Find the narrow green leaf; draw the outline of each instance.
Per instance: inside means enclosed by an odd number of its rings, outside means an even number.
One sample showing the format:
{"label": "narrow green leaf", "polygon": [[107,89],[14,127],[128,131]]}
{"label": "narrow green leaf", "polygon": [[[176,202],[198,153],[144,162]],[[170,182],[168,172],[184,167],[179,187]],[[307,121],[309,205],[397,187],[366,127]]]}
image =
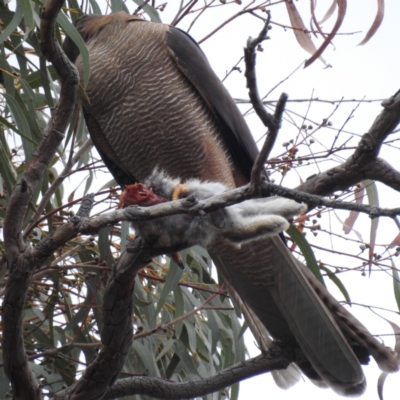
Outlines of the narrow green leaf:
{"label": "narrow green leaf", "polygon": [[33,13],[30,1],[28,0],[17,0],[17,8],[22,8],[23,15],[24,19],[25,31],[25,35],[26,35],[34,28],[34,24]]}
{"label": "narrow green leaf", "polygon": [[[7,399],[7,398],[6,394],[10,395],[11,393],[10,381],[9,380],[5,373],[4,368],[0,368],[0,398],[3,399]],[[3,352],[0,352],[0,362],[3,363]]]}
{"label": "narrow green leaf", "polygon": [[7,94],[3,93],[3,95],[7,100],[7,105],[19,130],[24,133],[21,137],[23,144],[25,156],[25,160],[26,164],[28,163],[31,158],[34,149],[33,142],[31,138],[31,133],[28,122],[25,117],[23,112],[18,104],[13,97]]}
{"label": "narrow green leaf", "polygon": [[190,307],[187,308],[192,309],[193,307],[197,307],[201,306],[202,303],[195,297],[191,291],[189,291],[187,287],[182,286],[180,287],[183,293],[189,302],[190,303]]}
{"label": "narrow green leaf", "polygon": [[15,125],[11,123],[7,120],[1,116],[0,117],[0,124],[2,124],[8,128],[12,130],[19,135],[24,136],[24,135]]}
{"label": "narrow green leaf", "polygon": [[67,325],[64,329],[67,331],[68,330],[74,330],[77,328],[78,324],[80,324],[88,313],[89,311],[90,303],[91,303],[94,292],[93,287],[92,285],[87,285],[87,293],[84,302],[79,309],[75,315],[73,315],[71,319]]}
{"label": "narrow green leaf", "polygon": [[57,21],[65,32],[70,38],[77,46],[80,52],[82,58],[83,66],[84,70],[83,83],[84,88],[86,88],[89,80],[90,74],[90,66],[89,53],[86,44],[77,30],[72,24],[63,12],[60,12],[57,17]]}
{"label": "narrow green leaf", "polygon": [[47,101],[47,106],[53,108],[54,106],[54,101],[51,90],[50,86],[49,75],[51,79],[51,75],[47,73],[48,70],[46,60],[44,56],[40,56],[39,60],[40,74],[42,84],[41,87],[42,87],[46,97]]}
{"label": "narrow green leaf", "polygon": [[230,393],[230,400],[238,400],[239,398],[240,385],[241,384],[237,383],[233,385],[232,385]]}
{"label": "narrow green leaf", "polygon": [[84,195],[86,195],[89,191],[91,188],[91,187],[93,180],[93,171],[91,170],[89,170],[89,175],[87,179],[86,180],[84,192]]}
{"label": "narrow green leaf", "polygon": [[[82,15],[82,10],[81,10],[77,0],[68,0],[68,4],[69,12],[70,17],[73,22]],[[101,13],[102,12],[98,13],[101,14]]]}
{"label": "narrow green leaf", "polygon": [[173,339],[171,338],[164,344],[162,349],[160,353],[158,355],[155,360],[155,362],[158,362],[166,353],[170,351],[170,350],[174,344],[176,339]]}
{"label": "narrow green leaf", "polygon": [[152,22],[161,23],[162,23],[162,21],[159,14],[157,10],[149,4],[143,0],[133,0],[134,2],[135,3],[140,6],[144,6],[142,8],[145,13],[148,14]]}
{"label": "narrow green leaf", "polygon": [[189,348],[191,352],[195,354],[197,345],[195,325],[192,323],[187,319],[186,319],[183,321],[186,328],[188,334],[189,344]]}
{"label": "narrow green leaf", "polygon": [[351,300],[349,294],[347,290],[341,281],[335,273],[334,273],[328,268],[320,264],[319,268],[325,272],[330,280],[335,284],[343,295],[345,299],[348,303],[351,303]]}
{"label": "narrow green leaf", "polygon": [[[42,87],[42,71],[38,70],[31,73],[27,76],[27,82],[32,89],[37,89]],[[48,71],[51,76],[53,80],[56,80],[58,77],[57,73],[54,68],[53,66],[48,66]]]}
{"label": "narrow green leaf", "polygon": [[121,0],[111,0],[111,7],[112,13],[116,13],[120,11],[124,11],[128,13],[129,13],[129,11],[126,6],[124,2]]}
{"label": "narrow green leaf", "polygon": [[[29,361],[29,366],[34,374],[35,376],[45,378],[41,381],[47,382],[46,389],[52,389],[50,390],[56,392],[62,389],[63,385],[65,385],[64,381],[61,376],[55,368],[50,363],[46,363],[46,365],[39,365],[32,361]],[[9,400],[9,397],[4,398]]]}
{"label": "narrow green leaf", "polygon": [[92,8],[93,14],[97,14],[101,15],[102,14],[101,10],[96,1],[97,0],[89,0],[90,2],[90,4]]}
{"label": "narrow green leaf", "polygon": [[109,230],[108,228],[104,228],[99,232],[98,241],[98,246],[100,254],[100,261],[106,261],[108,257],[109,252],[111,251],[110,246]]}
{"label": "narrow green leaf", "polygon": [[14,167],[10,161],[10,154],[8,146],[6,141],[2,132],[0,132],[0,173],[5,183],[7,190],[8,194],[10,195],[15,185],[16,181],[17,173]]}
{"label": "narrow green leaf", "polygon": [[[184,304],[183,294],[181,289],[179,285],[177,285],[173,291],[174,302],[175,310],[174,317],[175,319],[179,317],[184,314]],[[178,321],[180,322],[176,323],[174,328],[177,336],[181,334],[182,327],[183,325],[183,321]]]}
{"label": "narrow green leaf", "polygon": [[13,32],[18,26],[19,25],[21,21],[23,16],[23,12],[22,7],[17,6],[13,18],[9,24],[3,31],[0,35],[0,44],[4,42]]}
{"label": "narrow green leaf", "polygon": [[26,78],[28,74],[27,65],[29,61],[27,57],[25,56],[23,48],[24,44],[24,42],[23,38],[19,35],[12,35],[10,36],[11,46],[9,42],[4,43],[5,47],[14,53],[17,59],[19,67],[19,71],[22,78],[22,79],[26,79]]}
{"label": "narrow green leaf", "polygon": [[218,325],[215,318],[214,313],[212,310],[207,310],[208,328],[210,329],[211,333],[211,354],[215,354],[217,348],[217,344],[219,339],[219,332]]}
{"label": "narrow green leaf", "polygon": [[182,276],[183,271],[179,267],[176,263],[171,260],[168,274],[166,278],[165,283],[160,296],[155,313],[155,317],[159,313],[163,306],[170,292],[174,290],[178,284]]}
{"label": "narrow green leaf", "polygon": [[77,103],[74,108],[70,124],[67,132],[65,141],[64,142],[64,152],[67,151],[70,140],[74,137],[75,129],[77,121],[77,119],[81,116],[79,103]]}
{"label": "narrow green leaf", "polygon": [[294,242],[296,242],[300,249],[306,261],[307,266],[318,280],[325,286],[323,278],[320,272],[319,267],[317,262],[313,251],[308,242],[304,237],[302,233],[297,229],[297,227],[291,224],[288,230],[286,231]]}
{"label": "narrow green leaf", "polygon": [[48,298],[47,303],[43,310],[43,314],[47,315],[47,318],[49,326],[49,337],[54,347],[56,343],[54,339],[54,324],[53,326],[54,318],[54,313],[55,305],[57,304],[58,300],[58,291],[55,287],[59,285],[55,282],[53,282],[54,285],[51,296]]}
{"label": "narrow green leaf", "polygon": [[98,329],[101,333],[103,326],[103,316],[102,311],[103,301],[102,292],[99,290],[97,290],[101,277],[98,273],[97,276],[85,280],[87,287],[90,287],[90,291],[96,295],[89,300],[93,302],[92,307],[92,311],[97,324]]}
{"label": "narrow green leaf", "polygon": [[175,352],[180,359],[181,361],[184,365],[185,369],[188,374],[193,374],[193,376],[199,376],[197,367],[194,362],[193,357],[192,359],[189,355],[186,347],[181,340],[176,340],[174,344],[174,346]]}
{"label": "narrow green leaf", "polygon": [[35,324],[24,324],[24,330],[28,332],[29,332],[29,335],[25,334],[25,338],[28,339],[30,335],[31,336],[37,340],[39,344],[43,346],[48,348],[52,348],[53,344],[51,339],[48,334],[43,331],[42,328]]}
{"label": "narrow green leaf", "polygon": [[396,267],[392,258],[391,259],[392,266],[392,270],[393,284],[394,294],[396,301],[399,312],[400,310],[400,279],[398,271]]}
{"label": "narrow green leaf", "polygon": [[27,224],[31,218],[33,214],[36,210],[36,207],[37,201],[41,192],[41,186],[42,186],[41,182],[43,178],[42,178],[38,185],[36,186],[32,195],[32,197],[29,203],[29,206],[27,212],[25,216],[25,224]]}
{"label": "narrow green leaf", "polygon": [[235,356],[233,352],[233,343],[232,338],[228,335],[226,331],[222,330],[220,336],[220,342],[222,346],[223,352],[223,368],[227,368],[233,364],[235,359]]}
{"label": "narrow green leaf", "polygon": [[38,122],[36,110],[34,106],[34,102],[29,100],[27,102],[27,96],[25,93],[24,96],[26,98],[23,99],[19,91],[15,91],[14,95],[13,95],[20,108],[21,109],[26,120],[29,125],[30,130],[31,134],[31,138],[32,140],[36,139],[38,143],[42,137],[42,135],[38,125]]}
{"label": "narrow green leaf", "polygon": [[130,222],[126,221],[122,221],[121,224],[121,252],[125,251],[128,240],[129,230]]}
{"label": "narrow green leaf", "polygon": [[140,340],[134,340],[132,344],[132,349],[143,364],[147,370],[146,373],[151,376],[156,377],[160,376],[160,374],[156,365],[156,364],[153,352],[148,350],[145,345],[141,343],[142,340],[138,339]]}
{"label": "narrow green leaf", "polygon": [[[370,236],[369,259],[369,274],[371,274],[373,258],[374,258],[374,251],[376,240],[377,231],[379,222],[379,218],[375,218],[371,220]],[[379,206],[379,197],[376,185],[374,181],[369,180],[365,180],[364,182],[366,189],[368,201],[369,205]]]}

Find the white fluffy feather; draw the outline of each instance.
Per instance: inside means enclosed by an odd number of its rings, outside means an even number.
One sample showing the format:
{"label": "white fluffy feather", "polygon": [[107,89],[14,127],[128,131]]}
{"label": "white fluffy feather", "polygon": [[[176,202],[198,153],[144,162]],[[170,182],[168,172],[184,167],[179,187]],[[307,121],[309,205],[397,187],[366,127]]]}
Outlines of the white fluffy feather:
{"label": "white fluffy feather", "polygon": [[[289,227],[288,219],[305,212],[307,208],[305,204],[301,204],[289,199],[278,197],[249,200],[215,211],[204,216],[198,216],[183,214],[167,217],[159,218],[149,221],[134,224],[144,238],[156,247],[188,247],[198,244],[206,247],[218,237],[226,240],[236,246],[247,241],[278,234]],[[194,178],[186,182],[187,188],[186,196],[195,196],[199,201],[222,193],[228,189],[224,184],[216,182],[205,182]],[[156,169],[144,182],[152,188],[154,192],[167,198],[171,198],[172,192],[180,182],[180,178],[171,178],[162,171]]]}

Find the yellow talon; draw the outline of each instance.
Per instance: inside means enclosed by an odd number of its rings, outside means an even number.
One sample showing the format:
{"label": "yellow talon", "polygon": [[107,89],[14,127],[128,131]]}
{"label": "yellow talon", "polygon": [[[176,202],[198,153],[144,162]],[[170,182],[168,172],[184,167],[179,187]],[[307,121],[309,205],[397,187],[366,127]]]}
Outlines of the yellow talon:
{"label": "yellow talon", "polygon": [[179,200],[180,198],[188,193],[188,189],[186,184],[178,184],[174,189],[172,195],[171,200]]}

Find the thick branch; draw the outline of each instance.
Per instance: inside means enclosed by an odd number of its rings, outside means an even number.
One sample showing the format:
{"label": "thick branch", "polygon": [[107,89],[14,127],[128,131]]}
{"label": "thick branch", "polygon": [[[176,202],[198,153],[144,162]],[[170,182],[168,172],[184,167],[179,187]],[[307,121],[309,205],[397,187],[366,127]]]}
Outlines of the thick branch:
{"label": "thick branch", "polygon": [[263,41],[268,39],[267,33],[270,21],[270,15],[268,12],[268,17],[266,23],[256,39],[249,38],[246,48],[244,49],[246,69],[245,74],[247,81],[247,87],[249,90],[249,96],[254,109],[260,119],[268,129],[266,140],[256,160],[252,170],[251,178],[251,182],[255,189],[260,185],[262,178],[262,171],[276,140],[281,125],[282,117],[288,97],[286,93],[282,93],[276,107],[274,116],[267,112],[259,95],[257,84],[255,67],[256,59],[256,49]]}
{"label": "thick branch", "polygon": [[222,371],[211,377],[189,382],[180,383],[174,382],[159,378],[147,377],[134,377],[118,380],[112,387],[107,390],[104,400],[108,400],[120,398],[125,396],[138,394],[150,396],[154,398],[171,399],[191,399],[221,390],[245,379],[278,369],[286,369],[289,364],[293,361],[293,354],[286,352],[281,352],[272,350],[259,356],[234,365]]}
{"label": "thick branch", "polygon": [[247,87],[249,90],[249,96],[255,111],[260,119],[266,127],[271,130],[275,130],[276,122],[271,114],[267,112],[267,111],[263,104],[258,92],[255,69],[256,55],[256,49],[263,41],[268,39],[267,33],[270,21],[270,15],[268,12],[268,17],[266,22],[258,37],[254,39],[250,38],[248,40],[246,48],[244,49],[246,69],[245,74],[247,82]]}
{"label": "thick branch", "polygon": [[276,123],[274,127],[268,130],[266,139],[263,146],[258,155],[253,167],[251,175],[251,184],[256,187],[260,185],[262,176],[261,171],[264,170],[264,166],[275,143],[281,124],[283,114],[288,97],[286,93],[282,93],[278,102],[275,109],[274,117],[273,117]]}
{"label": "thick branch", "polygon": [[53,64],[60,76],[62,82],[61,86],[60,99],[54,111],[40,143],[34,152],[31,160],[18,182],[11,195],[7,209],[4,224],[4,236],[8,268],[11,272],[7,286],[3,306],[3,343],[5,371],[12,384],[14,399],[40,399],[40,391],[37,381],[30,369],[27,360],[23,343],[22,321],[25,299],[34,268],[34,264],[29,247],[25,245],[21,233],[26,212],[33,193],[52,160],[56,151],[64,136],[65,131],[70,121],[77,93],[78,75],[76,68],[72,65],[63,53],[54,36],[54,27],[57,15],[63,5],[63,0],[49,0],[42,12],[41,39],[42,51]]}

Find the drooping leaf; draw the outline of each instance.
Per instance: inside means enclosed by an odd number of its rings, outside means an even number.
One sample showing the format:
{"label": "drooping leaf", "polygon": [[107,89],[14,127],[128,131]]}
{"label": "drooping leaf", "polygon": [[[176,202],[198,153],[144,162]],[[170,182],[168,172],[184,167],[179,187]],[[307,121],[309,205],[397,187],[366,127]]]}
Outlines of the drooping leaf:
{"label": "drooping leaf", "polygon": [[0,35],[0,44],[4,42],[14,31],[17,28],[21,21],[23,17],[23,11],[22,7],[16,7],[16,10],[11,21],[8,25],[3,31]]}
{"label": "drooping leaf", "polygon": [[34,27],[34,21],[31,3],[30,2],[29,0],[17,0],[17,8],[22,8],[23,15],[25,28],[25,34],[28,34]]}
{"label": "drooping leaf", "polygon": [[313,55],[312,57],[305,62],[305,68],[312,64],[315,60],[319,58],[321,59],[321,55],[327,47],[331,42],[335,36],[343,22],[346,11],[347,5],[347,0],[336,0],[338,7],[338,14],[336,22],[331,32],[325,39],[323,43]]}
{"label": "drooping leaf", "polygon": [[[310,36],[301,16],[292,0],[290,0],[285,2],[287,9],[291,25],[296,39],[299,44],[304,50],[313,55],[317,53],[317,49]],[[325,61],[321,56],[320,60],[326,65]]]}
{"label": "drooping leaf", "polygon": [[[10,382],[8,378],[5,373],[4,368],[0,368],[0,398],[4,399],[8,398],[5,396],[11,394],[11,389]],[[0,352],[0,362],[3,363],[3,352]]]}
{"label": "drooping leaf", "polygon": [[138,340],[134,340],[132,344],[132,349],[148,371],[145,372],[151,376],[157,377],[161,375],[160,374],[156,364],[153,352],[148,349],[144,343],[150,339],[140,339]]}
{"label": "drooping leaf", "polygon": [[155,311],[155,315],[157,315],[163,307],[166,300],[171,291],[175,289],[182,276],[183,271],[179,267],[176,263],[171,260],[170,264],[170,268],[168,274],[166,278],[165,283],[158,301],[156,310]]}
{"label": "drooping leaf", "polygon": [[348,303],[352,303],[351,302],[350,296],[346,288],[336,274],[334,273],[328,268],[322,265],[320,265],[320,269],[322,269],[326,273],[328,277],[338,288],[343,295],[345,299]]}
{"label": "drooping leaf", "polygon": [[20,132],[22,132],[21,136],[24,148],[25,154],[25,159],[27,163],[32,155],[34,147],[33,146],[34,141],[32,139],[30,128],[28,123],[24,115],[24,114],[19,105],[13,97],[7,94],[2,94],[7,100],[7,105],[9,108],[15,122]]}
{"label": "drooping leaf", "polygon": [[116,13],[120,11],[124,11],[128,13],[129,13],[129,11],[124,2],[120,0],[111,0],[111,9],[112,13]]}
{"label": "drooping leaf", "polygon": [[[343,230],[346,235],[350,233],[352,230],[357,219],[359,215],[359,212],[355,211],[350,211],[349,215],[345,221],[344,222],[343,226]],[[362,204],[365,192],[365,186],[364,182],[360,182],[360,188],[354,191],[355,201],[358,204]]]}
{"label": "drooping leaf", "polygon": [[[384,319],[390,324],[394,332],[394,335],[396,340],[394,348],[394,350],[397,354],[397,360],[399,365],[400,363],[400,327],[392,321],[382,317]],[[386,372],[382,372],[378,380],[378,382],[377,386],[379,399],[382,400],[384,399],[383,394],[383,390],[385,381],[388,375],[388,373]]]}
{"label": "drooping leaf", "polygon": [[146,12],[144,13],[148,14],[152,22],[161,23],[162,23],[162,21],[158,12],[158,11],[147,2],[144,0],[133,0],[138,6],[142,6],[142,9]]}
{"label": "drooping leaf", "polygon": [[384,14],[384,0],[377,0],[378,8],[377,13],[373,22],[372,26],[371,26],[363,40],[359,43],[359,45],[363,45],[367,43],[375,34],[379,28],[383,20]]}
{"label": "drooping leaf", "polygon": [[296,226],[290,225],[289,229],[286,231],[294,242],[296,242],[300,249],[306,261],[307,266],[318,280],[325,286],[325,284],[322,276],[316,259],[313,251],[308,242],[304,237],[302,233],[300,232]]}
{"label": "drooping leaf", "polygon": [[84,70],[83,77],[83,85],[86,89],[89,79],[90,75],[90,66],[89,53],[86,45],[80,34],[79,34],[77,30],[68,19],[63,12],[60,12],[57,17],[57,21],[68,36],[77,46],[80,52],[82,58],[83,70]]}
{"label": "drooping leaf", "polygon": [[337,2],[336,0],[332,0],[331,6],[329,8],[323,17],[319,22],[319,24],[323,24],[326,21],[332,16],[335,11],[337,7]]}
{"label": "drooping leaf", "polygon": [[14,167],[10,161],[10,154],[8,146],[6,141],[2,132],[0,130],[0,173],[6,186],[7,191],[10,195],[16,182],[17,173]]}
{"label": "drooping leaf", "polygon": [[396,301],[399,312],[400,310],[400,278],[399,273],[394,263],[393,258],[391,258],[392,268],[392,272],[393,286],[394,294]]}
{"label": "drooping leaf", "polygon": [[[373,260],[374,256],[374,252],[376,240],[377,231],[379,222],[379,218],[375,218],[371,220],[369,251],[369,274],[371,274]],[[369,205],[374,206],[379,206],[379,197],[377,188],[375,182],[369,180],[364,181],[366,189],[368,201]]]}

